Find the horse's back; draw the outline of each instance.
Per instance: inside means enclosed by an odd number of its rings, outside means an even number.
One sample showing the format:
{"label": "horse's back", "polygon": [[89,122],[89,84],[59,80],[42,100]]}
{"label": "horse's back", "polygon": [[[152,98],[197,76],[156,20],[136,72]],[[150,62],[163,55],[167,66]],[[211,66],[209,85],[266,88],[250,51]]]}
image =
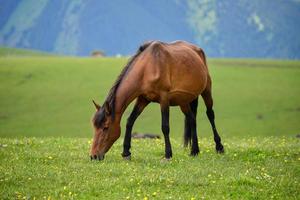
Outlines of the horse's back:
{"label": "horse's back", "polygon": [[201,49],[191,44],[181,41],[171,43],[153,42],[147,49],[142,59],[145,62],[144,67],[144,90],[146,98],[153,101],[163,101],[166,97],[170,105],[179,105],[194,100],[205,88],[207,83],[208,71],[206,64],[205,58],[201,57]]}
{"label": "horse's back", "polygon": [[208,70],[206,64],[205,57],[201,57],[205,54],[200,54],[204,51],[194,45],[181,41],[169,44],[169,51],[172,56],[173,61],[173,65],[170,66],[171,70],[170,74],[172,78],[171,83],[172,81],[172,91],[181,90],[193,93],[193,94],[198,96],[205,88],[208,74]]}

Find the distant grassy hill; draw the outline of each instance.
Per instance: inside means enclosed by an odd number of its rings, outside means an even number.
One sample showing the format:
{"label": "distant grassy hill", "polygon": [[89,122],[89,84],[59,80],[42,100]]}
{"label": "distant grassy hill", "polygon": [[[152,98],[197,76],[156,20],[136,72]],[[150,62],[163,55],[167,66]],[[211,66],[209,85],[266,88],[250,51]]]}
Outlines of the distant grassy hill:
{"label": "distant grassy hill", "polygon": [[18,48],[0,47],[0,57],[15,56],[21,57],[24,56],[52,56],[55,54],[51,54],[46,52],[34,50]]}
{"label": "distant grassy hill", "polygon": [[[27,57],[21,58],[10,57],[0,59],[0,137],[33,136],[47,136],[92,137],[92,132],[90,120],[94,112],[94,107],[91,102],[92,98],[102,104],[110,88],[127,60],[123,58],[99,58],[41,57]],[[247,135],[251,136],[268,135],[295,135],[300,133],[300,126],[299,122],[300,116],[300,61],[290,61],[227,59],[214,59],[209,61],[210,70],[213,80],[213,92],[217,125],[223,138],[234,136],[243,137]],[[158,104],[150,104],[138,119],[133,131],[161,133],[160,126],[160,112]],[[171,138],[182,139],[183,125],[183,115],[178,107],[171,109],[170,119],[171,131]],[[206,136],[212,137],[210,126],[205,114],[205,108],[201,99],[198,111],[198,131],[200,137]],[[122,122],[122,135],[124,130],[124,122],[132,109],[128,108],[125,113]]]}

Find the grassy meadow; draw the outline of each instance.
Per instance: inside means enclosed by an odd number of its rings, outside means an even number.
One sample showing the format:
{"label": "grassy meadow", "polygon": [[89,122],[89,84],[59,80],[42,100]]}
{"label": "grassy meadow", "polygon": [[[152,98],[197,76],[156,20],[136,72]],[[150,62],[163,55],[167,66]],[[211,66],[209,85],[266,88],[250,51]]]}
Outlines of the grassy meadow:
{"label": "grassy meadow", "polygon": [[[90,120],[95,110],[91,100],[95,99],[98,103],[103,103],[107,93],[126,62],[125,58],[81,58],[33,57],[19,58],[10,57],[0,59],[0,92],[1,98],[0,111],[0,137],[33,136],[39,137],[48,136],[73,137],[92,137]],[[217,126],[224,137],[266,136],[270,135],[277,136],[285,135],[294,136],[300,132],[300,125],[299,121],[300,115],[300,62],[292,61],[217,60],[210,60],[209,64],[213,82],[213,92]],[[160,133],[160,110],[158,104],[150,104],[138,119],[134,131]],[[177,138],[181,137],[183,128],[183,115],[178,107],[174,107],[171,111],[171,137]],[[204,102],[200,99],[198,121],[199,137],[211,137],[209,122],[206,118]],[[132,108],[128,108],[123,118],[123,125]]]}
{"label": "grassy meadow", "polygon": [[54,56],[54,54],[49,54],[51,53],[41,51],[28,49],[16,48],[12,48],[0,46],[0,57],[28,57],[45,56]]}
{"label": "grassy meadow", "polygon": [[[201,154],[195,158],[188,156],[189,150],[182,148],[183,116],[178,107],[171,108],[170,133],[173,150],[173,159],[168,162],[162,160],[164,148],[163,140],[133,140],[132,161],[123,161],[121,157],[123,133],[127,116],[130,114],[131,106],[125,112],[122,122],[122,136],[112,148],[103,162],[90,162],[89,157],[89,147],[93,135],[90,120],[95,110],[91,102],[92,98],[101,103],[126,62],[126,58],[84,58],[41,56],[0,56],[0,199],[299,199],[300,178],[300,143],[296,135],[300,133],[300,61],[294,61],[231,59],[209,59],[209,67],[213,82],[213,92],[217,127],[224,142],[225,155],[217,155],[214,151],[214,145],[209,123],[206,118],[204,105],[201,99],[198,110],[198,134]],[[150,104],[138,119],[133,130],[139,132],[148,132],[162,135],[160,129],[160,111],[158,104]]]}

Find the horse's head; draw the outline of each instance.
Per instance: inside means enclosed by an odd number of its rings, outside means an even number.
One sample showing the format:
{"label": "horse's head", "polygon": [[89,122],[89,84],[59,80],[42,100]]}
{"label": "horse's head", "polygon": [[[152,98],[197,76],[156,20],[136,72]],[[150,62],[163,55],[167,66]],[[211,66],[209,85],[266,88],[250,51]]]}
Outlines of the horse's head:
{"label": "horse's head", "polygon": [[103,160],[105,154],[119,137],[120,135],[120,128],[119,124],[115,123],[114,122],[111,113],[110,108],[108,103],[106,103],[101,107],[93,101],[97,111],[96,112],[92,120],[94,129],[94,136],[92,145],[91,150],[91,159],[94,159]]}

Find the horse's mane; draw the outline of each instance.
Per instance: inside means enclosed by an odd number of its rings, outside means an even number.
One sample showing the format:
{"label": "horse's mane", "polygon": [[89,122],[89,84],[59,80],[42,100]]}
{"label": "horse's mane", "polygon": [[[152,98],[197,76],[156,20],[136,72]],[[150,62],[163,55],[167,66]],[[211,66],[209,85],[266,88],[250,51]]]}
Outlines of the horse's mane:
{"label": "horse's mane", "polygon": [[113,120],[114,120],[115,114],[115,101],[117,89],[118,89],[123,79],[129,71],[132,65],[135,61],[138,56],[153,42],[151,41],[152,42],[147,42],[140,46],[136,53],[131,57],[123,69],[113,85],[109,92],[105,101],[103,105],[98,111],[95,115],[93,120],[94,124],[96,127],[100,127],[104,120],[106,115],[105,110],[105,106],[108,106]]}

